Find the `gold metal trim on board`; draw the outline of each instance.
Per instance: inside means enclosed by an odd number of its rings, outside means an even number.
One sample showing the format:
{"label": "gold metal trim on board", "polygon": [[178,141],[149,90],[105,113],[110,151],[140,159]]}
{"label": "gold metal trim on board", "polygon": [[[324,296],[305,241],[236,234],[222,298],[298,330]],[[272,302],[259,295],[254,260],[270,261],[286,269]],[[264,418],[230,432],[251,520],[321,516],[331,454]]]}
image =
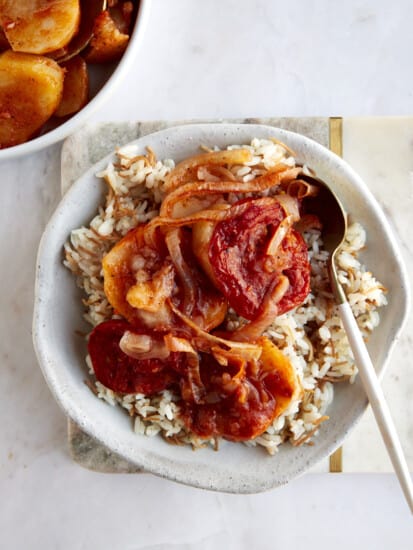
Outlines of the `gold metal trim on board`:
{"label": "gold metal trim on board", "polygon": [[342,156],[342,117],[331,117],[329,120],[329,146],[330,150],[339,156]]}
{"label": "gold metal trim on board", "polygon": [[[342,157],[343,150],[342,117],[330,117],[329,122],[329,146],[330,150],[341,157]],[[339,447],[329,458],[329,471],[332,473],[339,473],[343,471],[343,448]]]}

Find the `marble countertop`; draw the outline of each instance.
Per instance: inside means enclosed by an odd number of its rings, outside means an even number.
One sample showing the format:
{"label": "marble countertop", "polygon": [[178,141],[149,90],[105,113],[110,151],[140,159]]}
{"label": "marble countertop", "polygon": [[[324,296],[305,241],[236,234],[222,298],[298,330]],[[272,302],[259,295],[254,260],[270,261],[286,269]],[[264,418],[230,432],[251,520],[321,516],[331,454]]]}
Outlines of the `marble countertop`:
{"label": "marble countertop", "polygon": [[[147,474],[97,474],[81,468],[72,461],[68,453],[66,421],[47,388],[37,364],[30,339],[36,250],[41,233],[60,197],[60,143],[33,155],[1,164],[2,196],[0,203],[2,286],[0,292],[0,351],[2,359],[0,465],[0,515],[2,548],[168,550],[256,549],[295,548],[301,544],[320,549],[411,548],[413,523],[393,474],[309,474],[280,489],[259,495],[239,496],[211,493],[175,484]],[[413,80],[410,69],[411,35],[410,23],[411,1],[403,0],[392,4],[382,1],[317,2],[250,0],[198,0],[152,0],[148,27],[126,87],[121,85],[92,121],[291,116],[411,115]],[[393,223],[401,238],[405,258],[412,266],[411,225],[413,154],[413,122],[403,129],[403,149],[363,150],[365,157],[388,155],[389,163],[401,163],[406,187],[406,205]],[[412,340],[407,333],[395,357],[407,367],[412,361]],[[391,365],[383,381],[385,391],[397,392],[395,365]],[[413,423],[403,426],[402,438],[413,439]],[[361,174],[379,183],[387,174]],[[383,206],[385,210],[394,195],[389,187]],[[362,172],[362,158],[353,157],[354,166]]]}

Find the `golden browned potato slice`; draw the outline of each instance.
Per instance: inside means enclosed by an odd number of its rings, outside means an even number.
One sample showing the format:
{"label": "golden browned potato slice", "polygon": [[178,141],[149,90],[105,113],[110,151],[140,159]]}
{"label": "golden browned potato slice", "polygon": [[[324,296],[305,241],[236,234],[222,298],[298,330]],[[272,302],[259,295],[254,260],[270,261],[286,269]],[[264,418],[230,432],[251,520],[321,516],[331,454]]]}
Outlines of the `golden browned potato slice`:
{"label": "golden browned potato slice", "polygon": [[62,117],[76,113],[87,103],[89,86],[88,72],[86,63],[80,55],[79,55],[60,65],[65,69],[65,72],[62,100],[54,114],[59,117]]}
{"label": "golden browned potato slice", "polygon": [[129,36],[120,32],[115,23],[107,11],[104,11],[96,18],[93,33],[93,37],[85,56],[86,61],[92,63],[103,63],[117,60],[121,57],[125,50],[129,40]]}
{"label": "golden browned potato slice", "polygon": [[64,47],[71,39],[78,29],[80,18],[80,9],[79,0],[26,0],[17,2],[13,0],[0,0],[0,22],[13,50],[26,53],[43,54]]}
{"label": "golden browned potato slice", "polygon": [[22,143],[31,137],[51,116],[60,102],[63,89],[64,71],[56,62],[45,57],[13,52],[9,50],[0,55],[0,149]]}

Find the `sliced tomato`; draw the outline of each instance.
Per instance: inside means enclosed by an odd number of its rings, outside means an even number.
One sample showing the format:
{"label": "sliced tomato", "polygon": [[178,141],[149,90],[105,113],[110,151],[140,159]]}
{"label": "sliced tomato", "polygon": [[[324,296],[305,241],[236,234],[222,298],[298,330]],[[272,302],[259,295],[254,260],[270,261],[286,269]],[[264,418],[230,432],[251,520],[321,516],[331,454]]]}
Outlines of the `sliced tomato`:
{"label": "sliced tomato", "polygon": [[258,340],[263,350],[260,360],[242,363],[236,361],[223,367],[209,354],[201,354],[201,373],[205,396],[202,403],[186,402],[182,404],[184,422],[191,431],[203,438],[219,436],[235,441],[249,440],[262,434],[277,417],[282,414],[301,389],[293,367],[287,358],[266,338],[262,337]]}
{"label": "sliced tomato", "polygon": [[[208,254],[215,281],[233,309],[240,315],[250,320],[256,319],[262,312],[267,294],[273,291],[282,275],[289,279],[289,287],[278,304],[279,315],[302,303],[310,290],[310,267],[307,248],[305,242],[300,234],[291,228],[282,240],[275,255],[271,257],[267,254],[269,245],[279,225],[286,216],[284,209],[277,200],[269,197],[258,199],[245,199],[233,205],[227,218],[217,223],[211,237]],[[242,203],[245,208],[238,208]],[[231,217],[231,210],[235,213]]]}
{"label": "sliced tomato", "polygon": [[128,331],[138,334],[148,334],[158,342],[162,340],[162,335],[144,328],[132,327],[128,322],[121,320],[111,320],[99,324],[89,336],[88,349],[94,372],[98,381],[108,388],[116,392],[125,394],[132,393],[141,393],[149,395],[162,391],[175,382],[177,377],[176,372],[179,368],[178,363],[182,358],[180,354],[173,352],[165,359],[136,359],[123,352],[119,345],[123,335]]}

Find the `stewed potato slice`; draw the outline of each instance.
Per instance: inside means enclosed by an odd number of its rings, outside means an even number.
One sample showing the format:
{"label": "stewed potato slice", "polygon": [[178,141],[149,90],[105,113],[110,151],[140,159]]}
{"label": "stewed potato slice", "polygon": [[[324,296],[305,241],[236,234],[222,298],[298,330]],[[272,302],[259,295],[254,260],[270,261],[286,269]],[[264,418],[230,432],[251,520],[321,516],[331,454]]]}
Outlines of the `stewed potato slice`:
{"label": "stewed potato slice", "polygon": [[86,61],[92,63],[104,63],[118,60],[124,52],[127,46],[129,40],[129,36],[119,31],[114,21],[111,17],[108,11],[104,11],[96,18],[93,31],[93,36],[85,56]]}
{"label": "stewed potato slice", "polygon": [[0,0],[0,23],[13,50],[26,53],[43,54],[64,47],[71,39],[78,29],[80,18],[80,7],[79,0],[25,0],[17,2],[13,0]]}
{"label": "stewed potato slice", "polygon": [[64,70],[54,61],[46,57],[29,54],[19,53],[9,50],[0,55],[0,149],[22,143],[31,137],[52,115],[60,102],[63,90]]}
{"label": "stewed potato slice", "polygon": [[88,72],[86,63],[81,56],[77,55],[61,65],[66,72],[64,79],[63,93],[61,101],[55,113],[56,116],[63,117],[77,112],[87,103],[88,97],[88,89],[89,85],[88,76]]}

